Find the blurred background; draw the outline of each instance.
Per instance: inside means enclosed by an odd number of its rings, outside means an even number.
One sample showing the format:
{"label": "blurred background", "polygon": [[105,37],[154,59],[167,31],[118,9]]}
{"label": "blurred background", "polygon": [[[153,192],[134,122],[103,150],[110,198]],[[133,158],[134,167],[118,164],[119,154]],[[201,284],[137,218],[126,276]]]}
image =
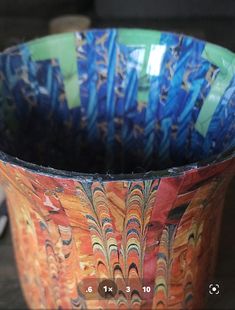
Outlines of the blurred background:
{"label": "blurred background", "polygon": [[80,14],[85,15],[90,18],[92,27],[141,27],[182,32],[196,36],[219,44],[231,49],[235,50],[235,37],[232,30],[235,29],[235,0],[137,0],[35,0],[0,0],[0,45],[1,49],[16,42],[20,42],[45,35],[49,32],[49,21],[54,18],[63,15],[73,15]]}
{"label": "blurred background", "polygon": [[[235,52],[235,1],[230,0],[123,0],[0,0],[0,50],[12,45],[52,33],[57,33],[65,31],[104,27],[131,27],[147,28],[185,33],[223,46]],[[207,309],[235,309],[235,248],[233,244],[235,209],[235,182],[233,181],[230,186],[226,200],[221,233],[217,268],[214,283],[219,285],[219,294],[210,295],[208,289],[208,304]],[[27,309],[19,285],[12,247],[9,224],[6,225],[4,194],[0,190],[0,309]]]}

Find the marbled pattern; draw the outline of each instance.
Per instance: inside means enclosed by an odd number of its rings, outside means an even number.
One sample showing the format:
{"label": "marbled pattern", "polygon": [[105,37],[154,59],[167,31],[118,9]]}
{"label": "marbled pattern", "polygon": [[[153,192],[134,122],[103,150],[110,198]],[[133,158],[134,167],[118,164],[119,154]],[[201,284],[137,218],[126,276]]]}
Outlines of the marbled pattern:
{"label": "marbled pattern", "polygon": [[[227,185],[234,173],[234,158],[205,168],[190,170],[179,176],[133,181],[89,181],[51,176],[46,175],[8,164],[0,164],[1,177],[7,196],[16,256],[21,282],[28,305],[33,309],[68,309],[72,308],[85,309],[197,309],[202,308],[207,290],[207,285],[213,273],[224,194]],[[85,291],[90,284],[96,292],[101,279],[111,279],[117,283],[119,290],[115,299],[104,300],[97,293],[89,297]],[[142,286],[151,286],[151,292],[143,297]],[[129,293],[125,292],[126,286],[132,287]]]}
{"label": "marbled pattern", "polygon": [[[36,309],[203,309],[208,284],[212,277],[215,264],[221,215],[226,188],[235,171],[234,149],[235,143],[234,54],[217,46],[181,35],[143,30],[104,29],[61,35],[40,39],[11,48],[0,54],[0,181],[6,192],[16,258],[22,286],[29,308]],[[118,290],[115,298],[105,299],[97,294],[98,286],[102,279],[111,279],[117,284]],[[151,288],[150,293],[143,293],[143,286]],[[91,284],[93,288],[92,294],[85,292]]]}
{"label": "marbled pattern", "polygon": [[[40,39],[11,48],[2,53],[0,57],[0,121],[0,148],[9,154],[34,163],[61,169],[83,172],[111,172],[116,173],[137,171],[156,170],[198,161],[231,149],[235,144],[235,135],[234,118],[235,113],[234,96],[234,54],[220,47],[182,35],[153,31],[113,29],[102,29],[56,36]],[[96,153],[96,161],[92,158]]]}

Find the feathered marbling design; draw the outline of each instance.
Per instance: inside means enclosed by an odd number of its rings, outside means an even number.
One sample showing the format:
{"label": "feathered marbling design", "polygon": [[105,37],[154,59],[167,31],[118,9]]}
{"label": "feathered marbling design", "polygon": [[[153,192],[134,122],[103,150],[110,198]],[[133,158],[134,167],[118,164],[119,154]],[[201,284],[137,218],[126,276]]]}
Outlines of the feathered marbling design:
{"label": "feathered marbling design", "polygon": [[[22,285],[27,302],[31,308],[92,309],[126,309],[130,308],[153,309],[173,309],[178,308],[187,309],[202,308],[208,283],[213,273],[220,219],[226,187],[234,173],[234,159],[203,168],[190,170],[181,175],[153,180],[133,181],[113,181],[109,182],[68,179],[52,176],[48,176],[9,164],[0,163],[1,180],[4,185],[7,196],[16,256]],[[98,286],[102,279],[111,279],[117,284],[118,290],[115,299],[104,300],[97,292]],[[151,294],[143,294],[143,286],[151,287]],[[89,295],[86,291],[90,284],[93,288],[93,294]]]}
{"label": "feathered marbling design", "polygon": [[[234,147],[234,73],[235,67],[234,54],[220,47],[182,35],[154,31],[114,29],[99,29],[88,31],[48,37],[40,39],[11,48],[3,52],[0,57],[0,77],[1,101],[0,118],[1,122],[0,139],[0,148],[7,153],[20,156],[24,160],[61,169],[93,173],[100,172],[116,173],[137,171],[156,170],[201,160],[210,156],[215,156]],[[7,128],[7,138],[4,136]]]}
{"label": "feathered marbling design", "polygon": [[[235,59],[234,54],[220,47],[182,35],[139,29],[97,29],[88,31],[52,36],[25,43],[5,50],[0,57],[0,181],[6,192],[16,258],[22,287],[29,307],[33,309],[143,309],[202,309],[213,273],[218,245],[219,228],[226,188],[235,171],[234,150],[235,145],[234,106],[235,92]],[[117,290],[114,297],[104,292],[101,283],[110,279]]]}

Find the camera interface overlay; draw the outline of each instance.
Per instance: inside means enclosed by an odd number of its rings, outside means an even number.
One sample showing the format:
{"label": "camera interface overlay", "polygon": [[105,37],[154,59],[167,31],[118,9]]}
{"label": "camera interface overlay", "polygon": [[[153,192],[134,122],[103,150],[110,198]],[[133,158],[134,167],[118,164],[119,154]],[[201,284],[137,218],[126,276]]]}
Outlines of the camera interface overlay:
{"label": "camera interface overlay", "polygon": [[137,298],[141,300],[148,300],[152,299],[154,290],[154,283],[150,284],[143,280],[137,278],[131,279],[132,278],[127,279],[121,278],[114,279],[110,279],[84,278],[79,284],[79,289],[81,294],[88,300],[106,299],[117,298],[121,296],[125,299],[130,299]]}

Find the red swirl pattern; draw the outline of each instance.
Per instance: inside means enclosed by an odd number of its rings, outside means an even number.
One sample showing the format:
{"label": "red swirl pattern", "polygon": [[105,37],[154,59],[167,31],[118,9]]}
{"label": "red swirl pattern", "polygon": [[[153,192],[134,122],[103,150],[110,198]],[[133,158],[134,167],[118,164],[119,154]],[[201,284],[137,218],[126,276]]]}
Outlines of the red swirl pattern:
{"label": "red swirl pattern", "polygon": [[[220,221],[226,188],[234,173],[234,158],[211,166],[189,170],[181,175],[150,180],[120,181],[108,181],[69,179],[37,173],[11,164],[0,163],[0,177],[6,191],[16,258],[23,291],[29,307],[33,309],[193,309],[203,309],[207,285],[213,274],[217,249]],[[115,298],[105,299],[98,295],[98,285],[102,279],[112,279],[117,285],[118,289]],[[142,286],[151,286],[151,292],[143,295]],[[88,283],[91,283],[93,291],[89,296],[86,290]]]}

